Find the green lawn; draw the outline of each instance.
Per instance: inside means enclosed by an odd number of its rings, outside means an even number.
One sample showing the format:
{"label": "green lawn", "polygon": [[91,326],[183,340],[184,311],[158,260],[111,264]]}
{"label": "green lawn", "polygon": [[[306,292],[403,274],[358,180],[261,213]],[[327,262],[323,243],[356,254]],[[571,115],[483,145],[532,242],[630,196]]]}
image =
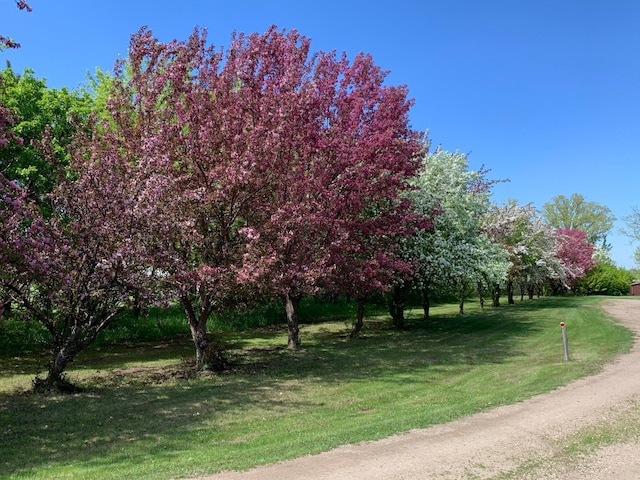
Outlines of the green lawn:
{"label": "green lawn", "polygon": [[[391,434],[444,422],[498,405],[516,402],[599,370],[603,363],[631,347],[632,334],[605,317],[599,306],[602,298],[588,297],[541,298],[483,311],[475,304],[466,305],[467,315],[456,316],[457,306],[448,305],[433,307],[431,320],[424,322],[419,310],[409,312],[408,327],[400,332],[391,328],[387,315],[367,315],[361,340],[349,340],[351,325],[342,314],[317,312],[301,327],[302,351],[294,352],[279,347],[286,345],[286,331],[281,328],[267,328],[224,333],[232,347],[232,369],[224,374],[205,373],[194,377],[188,367],[193,352],[188,337],[156,342],[135,342],[91,348],[73,364],[68,378],[87,388],[83,394],[36,396],[25,393],[40,362],[36,353],[0,356],[0,478],[83,478],[100,479],[185,477],[228,469],[241,469],[329,449],[342,444],[382,438]],[[564,362],[559,322],[567,324],[571,361]]]}

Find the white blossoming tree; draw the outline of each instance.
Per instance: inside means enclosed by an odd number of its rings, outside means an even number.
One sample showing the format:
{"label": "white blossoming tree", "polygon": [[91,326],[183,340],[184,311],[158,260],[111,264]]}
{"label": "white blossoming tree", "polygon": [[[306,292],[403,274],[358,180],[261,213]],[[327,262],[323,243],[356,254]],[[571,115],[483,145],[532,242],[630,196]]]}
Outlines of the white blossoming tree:
{"label": "white blossoming tree", "polygon": [[[519,285],[521,293],[527,289],[531,298],[535,289],[541,287],[547,279],[565,284],[567,275],[567,267],[558,254],[561,244],[560,237],[553,227],[543,221],[532,204],[520,205],[513,199],[500,206],[494,206],[486,217],[485,231],[494,242],[500,245],[508,255],[510,264],[507,271],[506,287],[509,305],[514,303],[514,286]],[[497,282],[493,289],[493,306],[499,306],[500,286]]]}
{"label": "white blossoming tree", "polygon": [[[490,191],[495,181],[486,180],[486,170],[470,171],[467,155],[457,152],[448,152],[438,148],[434,153],[426,156],[421,170],[414,183],[414,188],[410,195],[416,209],[423,215],[435,214],[434,225],[431,230],[421,231],[405,241],[402,247],[405,256],[412,259],[415,271],[414,284],[419,288],[423,302],[425,318],[429,316],[430,296],[432,292],[454,293],[460,301],[460,311],[463,312],[464,300],[484,282],[500,282],[507,268],[506,257],[503,251],[482,233],[482,219],[491,206]],[[402,292],[406,291],[406,282],[397,285],[392,303],[392,314],[398,323],[401,319]]]}

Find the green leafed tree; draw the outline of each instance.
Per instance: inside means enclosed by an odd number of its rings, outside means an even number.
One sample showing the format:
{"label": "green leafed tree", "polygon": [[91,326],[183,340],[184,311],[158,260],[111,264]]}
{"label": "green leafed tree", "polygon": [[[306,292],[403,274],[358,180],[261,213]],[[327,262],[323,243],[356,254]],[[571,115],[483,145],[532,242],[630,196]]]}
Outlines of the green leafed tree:
{"label": "green leafed tree", "polygon": [[[6,148],[0,150],[0,171],[6,178],[16,181],[23,187],[27,189],[31,198],[42,205],[45,197],[55,186],[58,169],[68,164],[66,149],[78,125],[76,121],[86,117],[94,105],[90,95],[85,92],[72,92],[66,89],[52,89],[47,87],[45,79],[37,78],[32,70],[27,68],[19,75],[9,66],[0,72],[0,104],[8,110],[14,118],[14,122],[10,129],[15,136],[22,139],[22,143],[7,144]],[[37,146],[46,128],[49,128],[52,142],[48,147],[54,155],[52,159],[46,157]]]}
{"label": "green leafed tree", "polygon": [[[640,242],[640,209],[636,206],[634,206],[630,215],[623,217],[623,219],[626,223],[627,228],[623,229],[622,232],[623,233],[631,238],[635,242]],[[636,264],[640,266],[640,246],[635,249],[635,258]]]}
{"label": "green leafed tree", "polygon": [[569,198],[560,194],[542,206],[542,215],[548,224],[558,229],[580,230],[586,233],[589,241],[593,244],[602,246],[609,249],[606,240],[616,218],[608,207],[592,201],[586,201],[583,195],[574,192]]}

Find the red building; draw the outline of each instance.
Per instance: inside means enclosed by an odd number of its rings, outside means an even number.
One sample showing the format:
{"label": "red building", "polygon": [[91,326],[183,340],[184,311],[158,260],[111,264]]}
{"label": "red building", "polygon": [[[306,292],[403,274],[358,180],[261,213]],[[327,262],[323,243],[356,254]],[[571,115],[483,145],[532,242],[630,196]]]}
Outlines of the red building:
{"label": "red building", "polygon": [[640,282],[633,282],[631,285],[630,290],[630,294],[640,296]]}

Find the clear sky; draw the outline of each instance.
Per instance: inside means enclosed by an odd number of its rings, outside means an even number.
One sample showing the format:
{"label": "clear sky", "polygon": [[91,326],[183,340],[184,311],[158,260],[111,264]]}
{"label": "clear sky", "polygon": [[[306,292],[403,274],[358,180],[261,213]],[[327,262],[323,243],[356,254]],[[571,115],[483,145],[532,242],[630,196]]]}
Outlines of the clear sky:
{"label": "clear sky", "polygon": [[13,0],[0,0],[0,33],[22,43],[22,49],[0,52],[1,68],[8,59],[17,72],[29,67],[51,87],[77,88],[96,67],[111,71],[117,57],[126,57],[130,35],[146,24],[160,40],[186,39],[196,26],[208,28],[210,44],[227,47],[231,32],[264,32],[272,23],[283,29],[296,29],[312,40],[312,50],[347,52],[351,58],[360,51],[371,53],[376,63],[389,72],[388,83],[407,84],[415,104],[410,114],[413,128],[428,132],[434,146],[470,153],[471,168],[489,167],[492,178],[511,180],[495,187],[493,200],[499,203],[511,198],[540,207],[555,196],[576,193],[610,208],[619,219],[608,241],[613,244],[612,257],[622,267],[633,267],[633,245],[616,231],[625,224],[621,220],[640,199],[640,0],[540,0],[524,2],[513,0],[327,0],[310,2],[283,0],[108,0],[28,0],[34,12],[18,11]]}

